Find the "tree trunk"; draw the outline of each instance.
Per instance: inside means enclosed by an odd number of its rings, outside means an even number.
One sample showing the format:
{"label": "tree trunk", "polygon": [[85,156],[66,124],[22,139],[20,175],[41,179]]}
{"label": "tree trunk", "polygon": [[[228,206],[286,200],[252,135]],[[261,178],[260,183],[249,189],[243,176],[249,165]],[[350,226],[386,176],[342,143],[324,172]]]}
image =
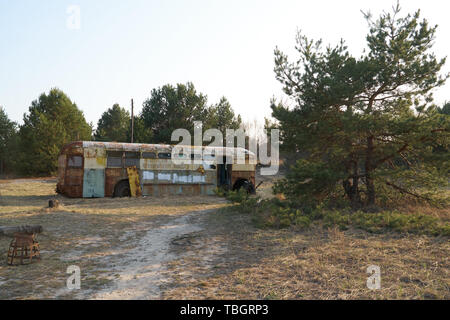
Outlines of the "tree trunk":
{"label": "tree trunk", "polygon": [[359,189],[359,176],[358,163],[359,162],[355,161],[351,164],[353,164],[353,168],[352,176],[354,177],[344,181],[343,184],[344,189],[348,197],[351,202],[352,207],[355,208],[359,207],[361,205],[361,201]]}
{"label": "tree trunk", "polygon": [[367,138],[367,152],[365,164],[365,178],[367,189],[367,205],[374,205],[375,203],[375,191],[373,178],[372,173],[372,162],[374,146],[373,145],[373,136]]}
{"label": "tree trunk", "polygon": [[0,237],[4,236],[7,237],[11,237],[16,233],[21,233],[32,234],[39,233],[43,232],[43,227],[39,225],[27,226],[0,226]]}

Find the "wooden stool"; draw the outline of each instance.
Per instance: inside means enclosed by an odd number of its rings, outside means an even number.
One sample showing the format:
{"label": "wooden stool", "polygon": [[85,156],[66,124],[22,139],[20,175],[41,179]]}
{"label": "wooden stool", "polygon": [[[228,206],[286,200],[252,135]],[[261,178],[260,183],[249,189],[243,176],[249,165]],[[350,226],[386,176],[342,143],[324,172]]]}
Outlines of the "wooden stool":
{"label": "wooden stool", "polygon": [[39,243],[35,239],[35,234],[18,233],[14,233],[14,238],[11,242],[8,252],[7,263],[12,266],[17,259],[20,261],[20,264],[25,264],[24,261],[27,260],[27,264],[32,262],[33,256],[40,260],[40,252]]}

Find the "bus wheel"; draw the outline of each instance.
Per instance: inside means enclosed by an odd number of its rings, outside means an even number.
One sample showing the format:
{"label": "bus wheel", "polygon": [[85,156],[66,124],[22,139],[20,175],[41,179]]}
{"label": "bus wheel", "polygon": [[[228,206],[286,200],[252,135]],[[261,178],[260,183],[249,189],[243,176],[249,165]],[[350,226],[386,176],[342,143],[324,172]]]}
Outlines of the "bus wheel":
{"label": "bus wheel", "polygon": [[130,197],[131,195],[130,189],[129,182],[128,180],[125,180],[118,183],[115,188],[114,195],[116,197]]}

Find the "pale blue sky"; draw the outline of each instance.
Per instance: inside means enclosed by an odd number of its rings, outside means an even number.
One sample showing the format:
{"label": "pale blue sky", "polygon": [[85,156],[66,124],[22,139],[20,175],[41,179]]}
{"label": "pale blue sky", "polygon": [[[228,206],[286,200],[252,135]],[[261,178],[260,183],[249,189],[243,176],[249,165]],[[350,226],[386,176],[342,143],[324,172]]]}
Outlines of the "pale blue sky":
{"label": "pale blue sky", "polygon": [[[0,0],[0,103],[12,119],[19,123],[33,100],[54,86],[64,90],[84,113],[87,119],[95,124],[104,111],[115,103],[128,108],[133,97],[137,113],[152,89],[168,83],[174,84],[192,81],[198,90],[208,95],[210,104],[217,102],[221,96],[227,96],[235,110],[248,120],[259,119],[270,115],[269,102],[272,96],[282,97],[281,87],[275,79],[273,71],[273,51],[276,45],[288,53],[293,52],[296,30],[301,29],[308,37],[323,38],[325,43],[336,43],[344,37],[353,54],[359,55],[365,45],[367,25],[360,11],[369,9],[376,15],[384,9],[388,10],[395,0],[369,1],[336,1],[326,0],[304,1],[285,0],[271,1],[157,0],[117,0],[58,0]],[[408,0],[401,3],[405,14],[421,7],[423,15],[433,24],[439,24],[435,51],[440,57],[449,55],[450,21],[445,1],[435,0],[424,1]],[[81,10],[81,30],[71,30],[65,25],[69,16],[66,11],[70,5],[78,5]],[[450,99],[450,83],[437,91],[435,96],[438,104]],[[450,72],[450,60],[444,70]]]}

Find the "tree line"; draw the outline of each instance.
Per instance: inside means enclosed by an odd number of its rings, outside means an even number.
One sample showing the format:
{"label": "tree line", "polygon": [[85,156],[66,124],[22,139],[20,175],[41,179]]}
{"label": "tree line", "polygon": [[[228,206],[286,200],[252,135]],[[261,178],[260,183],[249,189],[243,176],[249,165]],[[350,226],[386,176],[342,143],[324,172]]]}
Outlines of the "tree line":
{"label": "tree line", "polygon": [[[390,12],[384,12],[375,20],[369,12],[364,14],[368,23],[367,44],[364,53],[357,57],[351,54],[343,40],[337,45],[324,47],[321,40],[314,41],[299,32],[296,41],[297,57],[292,60],[277,47],[274,53],[276,79],[282,84],[290,105],[273,100],[271,105],[273,121],[266,121],[266,129],[280,129],[281,150],[295,155],[295,163],[287,169],[287,176],[275,184],[274,192],[283,194],[290,200],[317,204],[344,199],[355,208],[374,206],[380,198],[399,194],[427,200],[447,187],[449,180],[450,102],[440,107],[434,103],[433,92],[436,88],[443,86],[450,75],[441,73],[447,59],[438,59],[432,51],[437,28],[420,17],[420,11],[402,16],[398,5]],[[64,143],[75,140],[130,141],[130,113],[119,105],[115,105],[103,113],[94,132],[92,124],[88,124],[79,108],[61,90],[53,89],[47,94],[43,94],[33,103],[20,126],[8,120],[4,111],[0,109],[0,162],[2,170],[8,169],[27,174],[48,174],[55,171],[57,154]],[[202,121],[205,128],[240,128],[242,121],[224,97],[216,104],[208,104],[207,97],[197,91],[192,83],[163,86],[152,90],[149,98],[144,102],[142,111],[134,120],[134,142],[170,143],[172,130],[179,128],[193,130],[194,121]]]}
{"label": "tree line", "polygon": [[[23,124],[19,125],[9,119],[4,109],[0,106],[0,173],[12,173],[22,175],[45,175],[54,174],[57,169],[57,158],[62,146],[70,141],[100,141],[131,142],[131,116],[129,111],[117,104],[106,110],[99,119],[95,131],[93,124],[87,122],[82,111],[78,107],[64,92],[54,87],[47,93],[42,93],[37,100],[34,100],[23,118]],[[218,103],[208,105],[208,100],[206,95],[197,91],[192,83],[174,85],[168,84],[152,90],[150,96],[143,104],[142,112],[134,117],[134,143],[172,143],[171,138],[172,131],[179,128],[185,128],[193,133],[194,121],[202,121],[204,131],[210,128],[229,129],[239,129],[242,123],[241,115],[236,115],[228,100],[223,96]]]}

